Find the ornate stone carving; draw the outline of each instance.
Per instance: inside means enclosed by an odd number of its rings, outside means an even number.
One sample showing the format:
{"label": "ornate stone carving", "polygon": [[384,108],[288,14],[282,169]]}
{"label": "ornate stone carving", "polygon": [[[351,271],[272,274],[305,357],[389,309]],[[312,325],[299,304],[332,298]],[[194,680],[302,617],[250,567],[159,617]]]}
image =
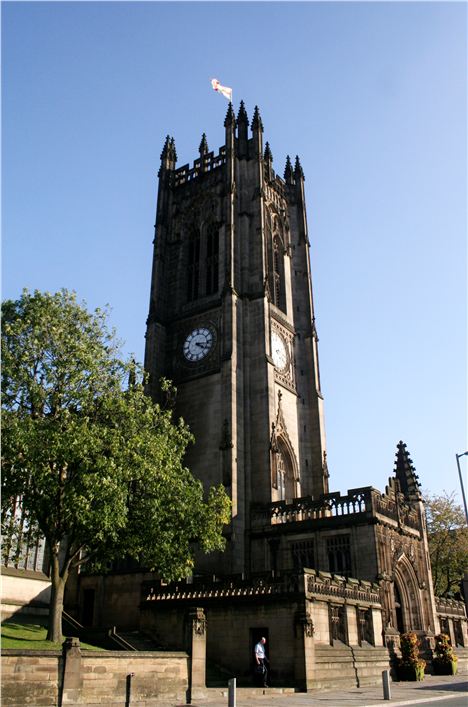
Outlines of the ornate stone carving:
{"label": "ornate stone carving", "polygon": [[204,610],[201,608],[197,608],[190,612],[189,616],[192,622],[192,630],[194,634],[201,636],[205,635],[206,631],[206,618]]}
{"label": "ornate stone carving", "polygon": [[309,614],[305,611],[306,612],[298,612],[295,618],[296,624],[300,629],[303,633],[305,637],[313,637],[315,632],[315,628],[312,620]]}

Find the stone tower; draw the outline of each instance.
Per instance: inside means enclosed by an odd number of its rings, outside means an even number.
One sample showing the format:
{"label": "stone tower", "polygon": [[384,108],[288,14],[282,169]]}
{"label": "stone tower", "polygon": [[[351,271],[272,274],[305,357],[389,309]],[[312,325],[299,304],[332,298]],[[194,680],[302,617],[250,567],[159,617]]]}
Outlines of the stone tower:
{"label": "stone tower", "polygon": [[188,164],[177,169],[174,138],[167,137],[161,154],[149,315],[147,322],[145,363],[152,395],[157,399],[160,377],[171,378],[178,388],[176,413],[186,420],[196,438],[186,457],[187,466],[207,486],[224,484],[232,500],[232,521],[227,531],[228,546],[224,555],[200,558],[199,571],[234,573],[255,571],[250,559],[250,516],[255,505],[308,496],[315,498],[328,491],[328,474],[311,277],[304,191],[304,176],[298,157],[293,168],[288,156],[283,179],[274,173],[269,143],[263,144],[263,126],[259,111],[255,108],[250,130],[245,105],[241,102],[237,118],[230,103],[225,120],[225,143],[216,155],[210,151],[204,134],[192,169]]}

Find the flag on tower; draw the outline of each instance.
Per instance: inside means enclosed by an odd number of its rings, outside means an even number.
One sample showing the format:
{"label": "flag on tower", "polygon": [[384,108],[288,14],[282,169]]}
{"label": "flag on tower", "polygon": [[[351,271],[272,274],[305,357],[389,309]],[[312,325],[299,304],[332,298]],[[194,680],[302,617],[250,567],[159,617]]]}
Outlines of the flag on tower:
{"label": "flag on tower", "polygon": [[220,84],[220,82],[216,79],[214,77],[211,81],[212,88],[217,92],[221,93],[227,99],[232,102],[232,88],[227,87]]}

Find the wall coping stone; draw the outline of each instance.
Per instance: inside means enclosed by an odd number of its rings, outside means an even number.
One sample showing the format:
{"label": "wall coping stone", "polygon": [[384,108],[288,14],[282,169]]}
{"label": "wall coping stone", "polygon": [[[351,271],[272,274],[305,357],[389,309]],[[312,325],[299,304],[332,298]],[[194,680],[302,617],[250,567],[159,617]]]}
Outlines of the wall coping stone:
{"label": "wall coping stone", "polygon": [[[118,658],[128,660],[136,658],[161,660],[167,658],[173,658],[188,657],[188,653],[181,651],[100,651],[85,649],[80,646],[82,657],[85,660],[89,658]],[[3,648],[1,656],[8,657],[62,657],[62,650],[53,650],[43,649],[39,650],[31,649]]]}

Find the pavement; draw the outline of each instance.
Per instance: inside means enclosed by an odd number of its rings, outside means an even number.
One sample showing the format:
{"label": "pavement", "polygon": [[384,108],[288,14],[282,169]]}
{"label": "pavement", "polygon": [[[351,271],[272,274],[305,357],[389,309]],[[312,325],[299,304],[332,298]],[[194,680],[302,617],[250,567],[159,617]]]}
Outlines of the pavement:
{"label": "pavement", "polygon": [[[282,690],[278,688],[250,690],[246,688],[237,688],[235,707],[370,707],[374,705],[398,707],[405,705],[425,705],[434,704],[434,707],[468,707],[468,675],[446,676],[434,676],[426,675],[422,682],[391,682],[391,700],[384,700],[382,686],[343,689],[339,691],[314,691],[306,693],[295,693],[291,690]],[[193,699],[191,707],[228,707],[228,690],[219,688],[202,699]]]}

